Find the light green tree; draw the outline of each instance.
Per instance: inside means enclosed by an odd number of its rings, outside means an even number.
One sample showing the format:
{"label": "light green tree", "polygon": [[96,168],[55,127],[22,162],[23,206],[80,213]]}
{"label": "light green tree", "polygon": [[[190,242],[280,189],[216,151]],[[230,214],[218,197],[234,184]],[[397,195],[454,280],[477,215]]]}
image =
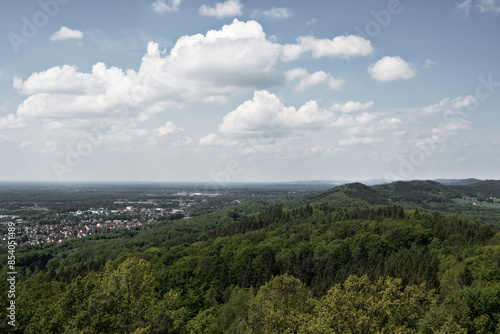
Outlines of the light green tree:
{"label": "light green tree", "polygon": [[413,285],[403,288],[401,279],[389,277],[385,278],[381,277],[377,282],[372,283],[366,275],[361,277],[351,276],[342,284],[338,284],[331,288],[328,292],[318,303],[313,313],[313,317],[307,325],[303,325],[299,333],[416,333],[418,328],[418,321],[434,300],[434,292],[426,290],[424,285],[417,286]]}
{"label": "light green tree", "polygon": [[307,323],[314,304],[311,293],[301,281],[287,274],[273,278],[258,290],[257,294],[249,301],[248,320],[249,330],[246,332],[255,333],[296,333],[302,324]]}

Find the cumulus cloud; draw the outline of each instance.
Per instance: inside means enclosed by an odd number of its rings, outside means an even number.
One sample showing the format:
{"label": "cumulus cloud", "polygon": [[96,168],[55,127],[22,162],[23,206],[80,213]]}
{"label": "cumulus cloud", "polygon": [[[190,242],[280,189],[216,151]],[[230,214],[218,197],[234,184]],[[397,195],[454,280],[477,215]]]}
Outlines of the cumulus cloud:
{"label": "cumulus cloud", "polygon": [[215,7],[211,7],[206,5],[202,5],[199,9],[199,14],[205,16],[213,16],[221,19],[225,17],[229,17],[240,16],[242,15],[242,9],[243,5],[237,0],[228,0],[225,2],[216,3]]}
{"label": "cumulus cloud", "polygon": [[138,70],[125,70],[115,67],[108,68],[103,62],[93,66],[91,73],[79,72],[75,66],[58,66],[32,75],[26,79],[14,78],[14,86],[20,93],[30,95],[18,108],[18,115],[37,117],[54,117],[131,116],[142,114],[141,119],[147,119],[147,115],[153,114],[169,108],[181,108],[187,105],[225,102],[229,95],[244,88],[254,88],[285,83],[284,76],[274,70],[281,46],[268,40],[260,24],[255,21],[242,22],[235,19],[231,24],[223,26],[220,30],[211,30],[204,35],[200,34],[180,37],[168,55],[159,49],[158,44],[150,42]]}
{"label": "cumulus cloud", "polygon": [[[275,69],[275,65],[288,53],[292,45],[280,45],[267,38],[261,25],[253,20],[245,22],[234,19],[232,23],[225,25],[219,30],[211,30],[204,34],[181,36],[170,51],[160,50],[157,43],[150,42],[138,70],[108,67],[103,63],[94,64],[90,73],[80,72],[77,67],[68,65],[58,66],[33,74],[26,79],[14,78],[13,86],[20,93],[28,96],[17,109],[18,116],[51,118],[134,117],[139,121],[147,120],[152,115],[168,109],[177,109],[192,105],[225,103],[232,94],[248,89],[261,89],[269,86],[286,84],[287,77]],[[340,36],[330,40],[317,40],[311,37],[299,38],[298,50],[294,57],[309,51],[314,57],[333,56],[345,58],[367,54],[372,50],[370,42],[355,36]],[[301,68],[287,73],[288,79],[299,79],[297,89],[302,90],[323,83],[332,89],[340,89],[345,82],[319,70],[311,74]]]}
{"label": "cumulus cloud", "polygon": [[284,18],[288,18],[293,16],[294,14],[292,10],[288,8],[278,7],[273,7],[269,10],[264,11],[258,10],[256,10],[252,12],[251,16],[252,18],[256,18],[260,16],[265,16],[277,19]]}
{"label": "cumulus cloud", "polygon": [[217,134],[213,133],[211,133],[204,137],[199,140],[199,144],[203,146],[227,146],[227,141],[222,138]]}
{"label": "cumulus cloud", "polygon": [[13,114],[10,114],[2,118],[0,118],[0,129],[9,129],[22,128],[26,126],[17,116]]}
{"label": "cumulus cloud", "polygon": [[337,103],[333,104],[330,108],[331,111],[336,111],[344,113],[348,113],[355,112],[371,108],[373,107],[374,103],[375,102],[371,101],[364,103],[352,101],[348,101],[344,103]]}
{"label": "cumulus cloud", "polygon": [[183,0],[168,0],[168,4],[163,0],[157,0],[150,5],[153,9],[155,12],[160,13],[169,12],[178,10],[182,1]]}
{"label": "cumulus cloud", "polygon": [[[283,73],[276,70],[278,62],[283,60],[284,50],[291,47],[282,45],[267,37],[261,25],[255,21],[242,22],[236,19],[217,30],[211,30],[203,34],[181,36],[170,50],[161,50],[156,42],[149,43],[137,69],[122,69],[97,62],[87,73],[74,66],[66,65],[56,66],[24,78],[14,77],[13,86],[20,94],[26,95],[24,101],[18,106],[16,115],[10,115],[0,120],[0,128],[19,127],[41,121],[40,133],[61,147],[67,138],[78,138],[102,119],[111,121],[112,125],[106,132],[103,146],[107,149],[131,152],[140,148],[149,148],[155,145],[183,150],[193,149],[194,145],[232,147],[242,138],[249,138],[274,131],[272,136],[281,136],[276,146],[266,143],[260,148],[264,152],[271,152],[287,145],[284,140],[333,126],[336,120],[335,110],[319,107],[317,101],[310,101],[298,107],[285,106],[277,96],[262,89],[275,85],[282,85],[296,79],[297,90],[303,90],[319,85],[326,85],[332,89],[341,89],[344,82],[323,71],[311,73],[299,68]],[[230,97],[250,89],[255,91],[254,98],[244,103],[223,118],[216,132],[194,142],[182,128],[170,121],[149,130],[141,128],[137,125],[157,114],[170,110],[200,105],[225,103]],[[320,46],[304,48],[315,57],[332,56],[342,57],[353,56],[362,52],[322,50]],[[346,104],[342,112],[366,107]],[[362,122],[362,118],[352,120],[355,124]],[[303,47],[304,43],[299,41],[297,45]]]}
{"label": "cumulus cloud", "polygon": [[[396,118],[381,118],[379,114],[366,112],[359,115],[352,115],[344,112],[348,111],[367,109],[373,106],[373,102],[361,103],[350,101],[343,104],[337,104],[335,110],[343,113],[338,116],[330,109],[320,107],[316,101],[311,100],[299,107],[285,105],[279,97],[267,91],[254,91],[253,98],[242,103],[235,109],[224,116],[217,133],[211,133],[198,141],[201,146],[223,147],[232,146],[238,147],[239,154],[250,154],[252,158],[257,154],[272,154],[277,160],[302,157],[307,155],[330,156],[342,152],[355,145],[362,146],[380,142],[386,140],[384,135],[390,135],[400,129],[402,121]],[[325,142],[330,144],[335,143],[335,147],[322,147]]]}
{"label": "cumulus cloud", "polygon": [[303,130],[320,128],[327,124],[333,120],[334,114],[326,110],[320,109],[316,101],[310,101],[306,103],[298,109],[294,107],[286,107],[277,96],[266,91],[256,91],[252,100],[247,101],[242,104],[233,111],[223,117],[222,123],[218,128],[221,133],[228,135],[256,135],[265,133],[270,131],[277,135],[278,133],[293,130]]}
{"label": "cumulus cloud", "polygon": [[250,143],[251,150],[262,152],[284,152],[288,148],[292,148],[307,136],[309,141],[311,133],[331,140],[336,137],[338,146],[364,145],[382,141],[381,133],[391,130],[391,132],[399,130],[402,122],[396,118],[382,118],[376,113],[365,113],[353,116],[344,112],[347,110],[361,110],[373,106],[373,102],[362,103],[350,102],[343,104],[338,104],[337,111],[343,112],[339,117],[331,110],[319,107],[318,103],[312,100],[297,108],[293,106],[287,106],[274,94],[264,91],[255,91],[252,100],[245,101],[234,110],[224,116],[221,123],[218,127],[218,133],[210,134],[200,140],[200,145],[211,146],[228,146],[230,141],[246,139],[244,143]]}
{"label": "cumulus cloud", "polygon": [[100,63],[95,66],[92,74],[86,74],[77,71],[77,67],[68,65],[58,66],[54,67],[42,72],[32,74],[28,79],[24,81],[20,78],[14,76],[13,86],[19,93],[27,95],[36,94],[41,92],[51,94],[77,93],[90,94],[100,92],[99,79],[97,72],[105,65]]}
{"label": "cumulus cloud", "polygon": [[167,121],[165,125],[154,130],[154,131],[158,133],[159,136],[163,136],[171,134],[175,134],[179,133],[184,132],[184,129],[182,128],[177,127],[173,122]]}
{"label": "cumulus cloud", "polygon": [[60,30],[59,30],[53,34],[50,38],[51,41],[61,40],[72,39],[82,39],[83,37],[83,32],[82,32],[78,30],[73,30],[64,26],[61,26]]}
{"label": "cumulus cloud", "polygon": [[334,90],[338,90],[342,88],[345,82],[344,80],[335,78],[328,73],[321,71],[317,71],[311,74],[308,73],[306,69],[302,68],[296,68],[285,72],[285,74],[287,81],[293,81],[299,78],[299,82],[295,89],[298,91],[304,91],[314,86],[321,84],[326,84],[330,89]]}
{"label": "cumulus cloud", "polygon": [[297,44],[288,44],[283,46],[283,59],[288,61],[298,59],[303,53],[310,53],[315,58],[329,57],[334,58],[334,57],[347,59],[353,57],[357,57],[369,55],[374,51],[370,41],[358,36],[350,35],[348,36],[338,36],[332,39],[317,39],[311,36],[302,36],[297,39]]}
{"label": "cumulus cloud", "polygon": [[408,63],[398,56],[392,57],[387,56],[373,64],[368,67],[368,72],[371,76],[373,78],[380,82],[386,82],[404,79],[409,79],[413,77],[416,73]]}

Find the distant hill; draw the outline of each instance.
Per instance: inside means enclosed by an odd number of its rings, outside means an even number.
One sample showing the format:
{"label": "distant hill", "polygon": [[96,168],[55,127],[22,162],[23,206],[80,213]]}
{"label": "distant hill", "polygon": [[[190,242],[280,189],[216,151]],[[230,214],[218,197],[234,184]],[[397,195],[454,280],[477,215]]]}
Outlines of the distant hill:
{"label": "distant hill", "polygon": [[491,196],[500,197],[500,180],[486,180],[467,185],[459,185],[453,186],[453,188],[466,193],[467,195],[480,196],[485,196],[489,197]]}
{"label": "distant hill", "polygon": [[473,178],[469,178],[467,179],[436,179],[435,181],[440,183],[444,185],[468,185],[480,182],[482,182],[482,180],[477,179]]}
{"label": "distant hill", "polygon": [[[481,210],[488,210],[484,208],[471,208],[458,203],[453,199],[459,199],[465,196],[470,197],[484,198],[495,197],[500,198],[500,181],[491,180],[472,182],[476,179],[457,180],[453,185],[448,185],[435,181],[399,181],[391,183],[368,186],[361,183],[352,183],[338,186],[310,197],[308,201],[312,204],[327,204],[345,208],[355,208],[364,209],[375,206],[391,204],[400,205],[406,208],[420,208],[460,214],[468,218],[474,215],[490,222],[495,219],[490,212],[475,212]],[[470,183],[463,185],[456,185],[455,183]]]}
{"label": "distant hill", "polygon": [[412,204],[424,207],[430,209],[436,209],[438,205],[447,202],[451,202],[451,198],[462,197],[461,193],[457,190],[444,185],[435,181],[411,181],[407,182],[401,181],[388,184],[375,186],[373,188],[387,198],[388,202],[401,205],[408,204]]}
{"label": "distant hill", "polygon": [[311,204],[328,204],[346,208],[367,208],[373,205],[380,205],[389,204],[387,198],[382,194],[372,187],[370,187],[358,182],[356,183],[352,183],[339,186],[313,196],[310,198]]}
{"label": "distant hill", "polygon": [[352,183],[339,186],[310,197],[311,204],[328,204],[346,208],[367,208],[376,205],[381,205],[394,204],[412,207],[421,207],[425,208],[436,209],[438,205],[444,202],[452,203],[451,198],[462,197],[460,190],[448,187],[435,181],[398,181],[393,183],[370,186],[365,185],[361,183]]}

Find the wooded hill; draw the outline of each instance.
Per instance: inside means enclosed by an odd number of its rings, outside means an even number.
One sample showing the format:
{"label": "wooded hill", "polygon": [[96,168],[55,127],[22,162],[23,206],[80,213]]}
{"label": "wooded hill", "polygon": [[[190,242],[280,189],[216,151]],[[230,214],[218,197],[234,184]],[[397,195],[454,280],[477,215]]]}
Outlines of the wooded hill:
{"label": "wooded hill", "polygon": [[[20,272],[16,288],[16,326],[12,331],[5,320],[0,326],[1,332],[34,333],[381,333],[495,333],[500,331],[500,235],[494,225],[425,209],[440,205],[458,205],[451,199],[468,191],[475,193],[490,191],[490,181],[481,187],[463,189],[426,181],[413,181],[370,187],[357,183],[337,187],[305,200],[268,207],[265,202],[250,203],[183,221],[172,221],[157,229],[133,233],[116,239],[92,238],[56,245],[19,249]],[[0,306],[5,316],[8,300],[4,293]],[[7,291],[7,282],[3,279],[3,290]]]}

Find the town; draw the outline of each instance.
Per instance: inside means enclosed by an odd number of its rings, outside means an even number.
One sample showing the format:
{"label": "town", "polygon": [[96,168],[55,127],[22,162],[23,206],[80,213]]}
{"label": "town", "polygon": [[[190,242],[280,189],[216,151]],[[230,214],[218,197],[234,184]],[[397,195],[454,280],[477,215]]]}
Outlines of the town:
{"label": "town", "polygon": [[[158,202],[154,201],[144,202],[135,202],[133,207],[130,202],[117,202],[113,204],[129,204],[119,208],[113,209],[100,207],[63,213],[58,212],[52,215],[51,220],[31,218],[29,214],[19,215],[0,215],[0,229],[5,229],[10,222],[15,222],[16,230],[16,237],[20,245],[37,245],[48,242],[59,243],[96,234],[109,233],[115,230],[135,230],[152,228],[170,220],[189,219],[198,212],[193,206],[204,204],[208,200],[222,195],[218,193],[207,194],[201,193],[188,193],[184,192],[175,194],[176,198],[168,202]],[[27,213],[35,211],[42,212],[50,210],[41,206],[37,202],[33,208],[24,208]],[[2,233],[3,237],[0,241],[0,246],[6,246],[6,233]],[[241,200],[235,199],[225,205],[241,203]]]}
{"label": "town", "polygon": [[198,185],[168,185],[168,187],[153,185],[122,186],[112,185],[99,186],[94,185],[52,186],[43,187],[39,185],[30,187],[30,200],[26,200],[26,191],[19,190],[13,191],[14,187],[4,184],[0,192],[0,247],[7,246],[7,225],[15,223],[17,244],[30,246],[48,243],[58,243],[98,235],[155,228],[174,220],[187,220],[201,214],[226,208],[249,201],[279,197],[283,195],[306,194],[312,191],[317,187],[304,186],[300,189],[291,190],[288,185],[275,186],[264,185],[240,188],[236,187],[222,189],[202,187]]}

